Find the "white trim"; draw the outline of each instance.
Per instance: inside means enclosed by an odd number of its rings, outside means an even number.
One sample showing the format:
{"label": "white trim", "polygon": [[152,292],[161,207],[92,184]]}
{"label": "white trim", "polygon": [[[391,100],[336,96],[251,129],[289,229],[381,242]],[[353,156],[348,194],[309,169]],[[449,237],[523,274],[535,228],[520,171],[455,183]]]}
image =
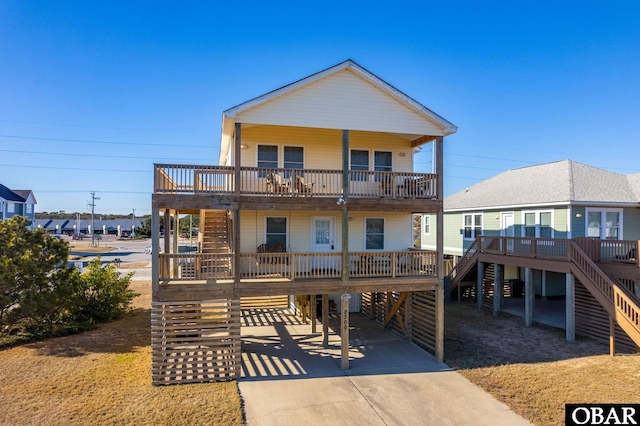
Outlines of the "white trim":
{"label": "white trim", "polygon": [[567,237],[568,239],[572,239],[572,225],[573,209],[571,205],[569,205],[567,211]]}
{"label": "white trim", "polygon": [[609,207],[613,208],[640,207],[640,203],[616,202],[609,202],[569,201],[565,201],[563,202],[533,203],[524,204],[491,206],[493,205],[482,206],[451,208],[444,208],[444,213],[455,212],[464,212],[469,211],[470,208],[474,209],[493,210],[523,209],[526,208],[543,208],[556,206],[560,207],[565,206],[582,206],[601,207],[605,208]]}
{"label": "white trim", "polygon": [[[554,210],[545,209],[541,210],[521,210],[521,237],[528,237],[525,235],[526,229],[525,214],[529,214],[531,213],[535,214],[535,235],[532,237],[539,238],[555,238],[555,214]],[[551,213],[551,222],[550,226],[551,232],[551,237],[540,237],[540,213]]]}
{"label": "white trim", "polygon": [[[481,211],[477,212],[473,212],[469,211],[462,214],[462,229],[463,241],[469,241],[474,240],[477,236],[474,229],[475,227],[474,222],[475,224],[474,217],[480,214],[481,218],[481,225],[480,236],[484,230],[484,212]],[[465,236],[465,216],[469,215],[473,216],[472,217],[471,231],[473,236],[469,238]]]}
{"label": "white trim", "polygon": [[500,212],[500,236],[507,236],[505,232],[506,231],[503,227],[504,221],[504,216],[509,215],[511,215],[513,219],[513,224],[512,226],[514,227],[513,232],[515,238],[515,212],[513,211],[502,211],[504,212]]}
{"label": "white trim", "polygon": [[[431,228],[430,219],[430,215],[424,214],[420,216],[422,216],[423,223],[422,224],[422,235],[430,236],[431,234],[430,232]],[[424,232],[425,229],[427,225],[427,223],[426,225],[427,219],[429,219],[429,232]]]}
{"label": "white trim", "polygon": [[[615,212],[619,214],[618,235],[618,240],[623,240],[623,215],[624,209],[602,208],[585,208],[585,224],[584,235],[588,238],[588,230],[589,226],[588,221],[588,216],[590,212],[597,212],[601,213],[600,239],[606,239],[606,226],[605,224],[606,220],[602,220],[603,213],[611,212]],[[606,219],[606,216],[603,218]]]}

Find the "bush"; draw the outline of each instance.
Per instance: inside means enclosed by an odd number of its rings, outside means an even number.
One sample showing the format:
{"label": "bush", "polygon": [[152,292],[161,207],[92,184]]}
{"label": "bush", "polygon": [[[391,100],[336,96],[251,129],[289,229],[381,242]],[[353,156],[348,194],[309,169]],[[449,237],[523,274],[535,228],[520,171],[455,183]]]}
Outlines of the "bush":
{"label": "bush", "polygon": [[73,299],[74,316],[77,322],[106,322],[116,319],[129,310],[133,299],[139,295],[128,288],[133,272],[121,277],[112,263],[102,266],[100,256],[88,264],[85,272],[81,276],[81,284]]}
{"label": "bush", "polygon": [[121,277],[113,264],[102,267],[99,257],[89,264],[85,273],[81,275],[78,269],[67,265],[69,249],[68,243],[51,237],[41,230],[27,230],[26,218],[16,217],[6,221],[0,221],[0,347],[43,338],[70,334],[93,328],[96,323],[114,320],[131,308],[131,301],[138,295],[129,288],[132,273]]}

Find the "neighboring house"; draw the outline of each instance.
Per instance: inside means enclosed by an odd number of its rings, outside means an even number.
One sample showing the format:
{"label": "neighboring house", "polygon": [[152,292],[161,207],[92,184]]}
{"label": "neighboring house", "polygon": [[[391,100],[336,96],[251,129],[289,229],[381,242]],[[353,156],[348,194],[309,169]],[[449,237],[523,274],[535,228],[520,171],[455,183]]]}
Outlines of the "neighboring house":
{"label": "neighboring house", "polygon": [[35,205],[37,202],[31,190],[11,190],[0,183],[0,220],[5,220],[17,215],[28,218],[30,225],[33,223],[35,211]]}
{"label": "neighboring house", "polygon": [[[477,269],[472,269],[466,262],[467,258],[492,255],[493,264],[502,265],[501,276],[503,281],[526,279],[527,269],[531,271],[531,294],[545,298],[554,296],[563,297],[567,295],[567,272],[573,268],[567,265],[573,254],[568,243],[554,240],[573,240],[612,278],[628,290],[631,296],[637,296],[640,288],[640,276],[637,259],[637,242],[640,238],[640,175],[623,175],[569,160],[565,160],[507,171],[445,198],[444,203],[444,252],[457,263],[461,261],[470,272],[466,278],[459,275],[461,267],[455,269],[453,283],[455,288],[464,278],[469,283],[477,279]],[[424,214],[421,240],[423,249],[435,249],[437,233],[431,223],[436,219],[434,214]],[[529,260],[529,267],[519,257],[535,257],[541,259],[539,264]],[[562,264],[552,264],[549,260],[567,260]],[[583,324],[577,330],[588,335]],[[610,265],[617,262],[616,268],[613,272]],[[605,334],[596,337],[608,338],[605,325]],[[503,254],[497,264],[496,254]],[[507,237],[499,240],[491,237]],[[475,254],[480,249],[483,254]]]}
{"label": "neighboring house", "polygon": [[[284,307],[290,299],[315,326],[316,296],[325,319],[329,309],[341,306],[341,295],[351,294],[347,309],[339,308],[348,321],[348,311],[360,311],[399,331],[442,358],[442,298],[442,253],[409,250],[413,245],[412,213],[428,211],[441,214],[443,138],[457,130],[451,123],[350,60],[223,111],[219,166],[155,165],[155,181],[152,201],[153,257],[153,310],[154,384],[180,383],[172,371],[181,362],[178,348],[160,342],[171,340],[162,312],[183,311],[186,319],[217,309],[203,301],[214,300],[227,308],[229,328],[236,331],[211,347],[230,347],[227,361],[217,361],[229,369],[200,375],[199,381],[223,380],[236,377],[239,370],[240,297],[244,306],[269,297],[284,296]],[[200,214],[201,252],[193,254],[178,254],[176,239],[165,234],[163,253],[159,255],[159,220],[162,213],[166,221],[191,213]],[[412,159],[420,147],[433,143],[437,166],[434,174],[415,173]],[[203,356],[214,356],[203,350]]]}
{"label": "neighboring house", "polygon": [[[91,219],[85,219],[78,220],[74,219],[35,219],[34,224],[34,228],[41,228],[52,234],[77,235],[91,235]],[[105,220],[98,219],[94,220],[95,234],[127,236],[131,234],[132,226],[136,229],[143,227],[144,222],[139,219],[131,220],[133,219],[111,219]]]}

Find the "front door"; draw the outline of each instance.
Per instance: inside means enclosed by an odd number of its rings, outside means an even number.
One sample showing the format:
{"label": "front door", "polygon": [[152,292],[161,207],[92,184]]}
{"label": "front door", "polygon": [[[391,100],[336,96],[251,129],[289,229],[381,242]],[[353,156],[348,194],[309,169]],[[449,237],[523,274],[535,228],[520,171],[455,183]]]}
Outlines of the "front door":
{"label": "front door", "polygon": [[[514,222],[514,212],[508,212],[506,213],[501,213],[501,231],[500,235],[507,237],[515,237]],[[507,240],[506,250],[512,252],[513,248],[514,240]]]}
{"label": "front door", "polygon": [[315,253],[330,252],[335,251],[335,218],[331,217],[312,217],[311,244],[311,251]]}
{"label": "front door", "polygon": [[[312,218],[311,225],[311,251],[314,253],[327,253],[335,251],[335,218],[327,216],[317,216]],[[339,264],[334,256],[314,256],[312,262],[312,268],[316,270],[323,270],[327,271],[336,269]]]}

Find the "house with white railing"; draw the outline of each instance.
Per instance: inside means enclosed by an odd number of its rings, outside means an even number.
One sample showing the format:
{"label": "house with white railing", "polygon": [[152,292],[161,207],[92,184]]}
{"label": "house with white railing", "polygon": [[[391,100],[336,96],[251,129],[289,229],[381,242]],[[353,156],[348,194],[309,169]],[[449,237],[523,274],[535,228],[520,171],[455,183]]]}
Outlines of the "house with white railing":
{"label": "house with white railing", "polygon": [[[240,321],[243,307],[295,307],[315,331],[316,317],[321,317],[325,343],[328,338],[328,315],[340,313],[342,324],[347,324],[350,313],[359,312],[408,337],[443,360],[443,274],[441,245],[429,251],[413,249],[413,213],[430,212],[441,218],[443,193],[443,140],[457,128],[436,113],[349,59],[342,63],[223,111],[218,165],[154,164],[154,187],[152,200],[153,264],[152,346],[154,385],[200,381],[227,380],[238,377],[240,366]],[[170,222],[186,214],[200,215],[198,251],[180,254],[176,237],[168,232],[160,240],[160,220],[168,231]],[[435,168],[429,173],[415,172],[413,156],[423,147],[434,150]],[[349,351],[348,326],[341,333],[343,368],[348,368]]]}
{"label": "house with white railing", "polygon": [[[444,201],[443,250],[450,263],[456,265],[451,276],[451,289],[461,297],[467,296],[475,298],[480,306],[488,307],[499,313],[504,303],[504,297],[524,297],[525,321],[530,324],[535,314],[535,300],[554,298],[566,300],[566,320],[567,336],[583,335],[609,342],[611,337],[617,337],[617,347],[636,350],[640,340],[640,320],[637,307],[640,295],[640,270],[638,266],[638,241],[640,237],[640,175],[624,175],[568,160],[510,170],[447,197]],[[436,247],[437,229],[430,224],[437,219],[434,214],[424,214],[422,230],[422,248],[428,250]]]}

